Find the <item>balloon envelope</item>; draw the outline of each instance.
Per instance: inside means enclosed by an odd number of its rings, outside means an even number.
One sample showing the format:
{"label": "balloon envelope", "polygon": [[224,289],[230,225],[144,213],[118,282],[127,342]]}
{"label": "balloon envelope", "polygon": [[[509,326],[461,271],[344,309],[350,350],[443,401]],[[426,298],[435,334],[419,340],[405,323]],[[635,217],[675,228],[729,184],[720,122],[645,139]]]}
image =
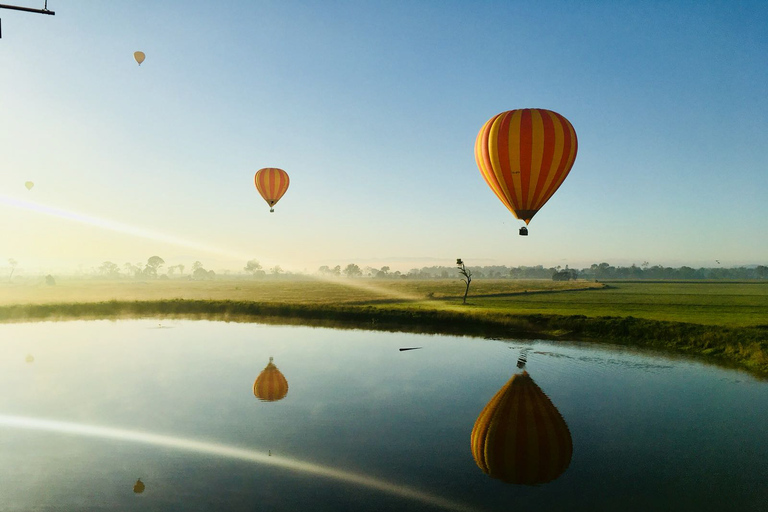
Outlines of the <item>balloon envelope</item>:
{"label": "balloon envelope", "polygon": [[28,189],[26,190],[30,190],[34,187],[34,183],[30,181],[26,181],[28,182],[25,182],[25,187]]}
{"label": "balloon envelope", "polygon": [[255,380],[253,388],[254,395],[261,401],[277,401],[282,399],[287,395],[288,389],[288,384],[286,378],[273,363],[273,359],[271,356],[268,364]]}
{"label": "balloon envelope", "polygon": [[574,163],[577,151],[577,138],[574,128],[566,118],[555,112],[543,109],[517,109],[498,114],[485,123],[477,137],[475,147],[476,162],[485,181],[501,201],[517,218],[529,223],[532,218],[552,196],[566,178]]}
{"label": "balloon envelope", "polygon": [[270,207],[273,207],[287,191],[290,181],[288,175],[284,170],[277,168],[262,168],[255,174],[254,181],[256,188],[260,194]]}
{"label": "balloon envelope", "polygon": [[145,55],[144,53],[140,51],[136,51],[135,53],[134,51],[134,57],[136,61],[140,66],[145,59]]}
{"label": "balloon envelope", "polygon": [[566,422],[549,399],[530,377],[526,371],[513,376],[497,393],[485,407],[477,419],[471,434],[471,447],[473,456],[478,466],[490,476],[508,483],[534,485],[548,482],[560,476],[568,468],[572,455],[572,439]]}
{"label": "balloon envelope", "polygon": [[145,489],[145,485],[139,478],[135,484],[133,488],[134,493],[139,494],[143,493]]}

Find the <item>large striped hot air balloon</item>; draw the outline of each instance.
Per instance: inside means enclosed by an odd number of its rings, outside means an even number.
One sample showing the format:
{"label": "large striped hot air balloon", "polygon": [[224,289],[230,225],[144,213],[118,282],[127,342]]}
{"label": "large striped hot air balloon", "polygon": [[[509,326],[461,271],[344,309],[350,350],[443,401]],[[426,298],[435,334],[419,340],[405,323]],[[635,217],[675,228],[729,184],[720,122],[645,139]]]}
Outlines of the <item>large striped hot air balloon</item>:
{"label": "large striped hot air balloon", "polygon": [[[484,179],[496,195],[515,217],[528,223],[550,198],[563,182],[572,168],[577,152],[577,138],[574,128],[566,118],[555,112],[543,109],[518,109],[500,113],[486,122],[477,136],[475,147],[476,162]],[[527,234],[527,229],[523,228],[520,234]]]}
{"label": "large striped hot air balloon", "polygon": [[288,384],[286,379],[273,362],[273,358],[270,356],[268,365],[264,368],[255,381],[253,387],[253,393],[260,401],[277,401],[282,399],[287,395],[288,389]]}
{"label": "large striped hot air balloon", "polygon": [[485,407],[476,421],[471,436],[471,447],[473,456],[478,466],[490,476],[508,483],[531,485],[543,484],[557,478],[567,469],[572,457],[572,439],[565,421],[550,400],[534,382],[527,372],[515,375],[496,394]]}
{"label": "large striped hot air balloon", "polygon": [[274,206],[287,191],[289,184],[289,179],[288,175],[284,170],[277,168],[263,168],[256,173],[254,179],[255,185],[259,193],[270,206],[270,212],[274,212]]}

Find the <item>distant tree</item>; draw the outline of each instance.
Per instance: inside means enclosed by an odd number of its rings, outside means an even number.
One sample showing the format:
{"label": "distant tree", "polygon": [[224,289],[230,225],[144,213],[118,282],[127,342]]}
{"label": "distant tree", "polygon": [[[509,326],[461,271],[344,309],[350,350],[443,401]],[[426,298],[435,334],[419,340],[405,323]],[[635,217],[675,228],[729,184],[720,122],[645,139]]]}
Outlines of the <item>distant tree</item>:
{"label": "distant tree", "polygon": [[141,268],[139,265],[135,265],[129,262],[122,265],[125,270],[126,274],[130,276],[137,277],[141,275]]}
{"label": "distant tree", "polygon": [[54,278],[53,276],[49,274],[50,275],[46,275],[45,278],[46,285],[51,286],[55,286],[56,283]]}
{"label": "distant tree", "polygon": [[262,265],[255,259],[251,259],[253,260],[249,260],[244,268],[244,270],[250,274],[255,277],[259,271],[263,273],[262,269]]}
{"label": "distant tree", "polygon": [[171,266],[167,267],[167,276],[171,276],[171,278],[174,274],[176,269],[176,266]]}
{"label": "distant tree", "polygon": [[343,272],[346,276],[351,278],[355,277],[362,276],[362,272],[360,268],[357,264],[351,263],[346,266]]}
{"label": "distant tree", "polygon": [[466,300],[468,292],[472,277],[472,272],[466,268],[464,263],[461,258],[458,258],[456,263],[458,268],[459,274],[463,276],[461,279],[466,283],[466,287],[464,296],[463,300],[463,304],[466,304]]}
{"label": "distant tree", "polygon": [[761,279],[765,279],[768,278],[768,266],[760,265],[758,265],[755,269],[756,274],[757,278]]}
{"label": "distant tree", "polygon": [[192,265],[192,270],[193,272],[199,269],[203,268],[203,264],[199,261],[195,261]]}
{"label": "distant tree", "polygon": [[144,274],[149,277],[157,277],[159,267],[165,263],[161,257],[157,256],[151,256],[147,261],[147,263],[143,271]]}
{"label": "distant tree", "polygon": [[276,265],[270,269],[270,273],[274,275],[279,275],[284,272],[282,268],[278,265]]}
{"label": "distant tree", "polygon": [[193,270],[192,275],[192,279],[197,280],[207,280],[212,277],[207,270],[203,269],[202,265]]}
{"label": "distant tree", "polygon": [[11,258],[7,260],[11,268],[11,270],[9,276],[9,281],[11,281],[16,267],[18,263],[15,259]]}
{"label": "distant tree", "polygon": [[183,275],[184,270],[185,266],[186,265],[180,264],[176,265],[176,266],[179,270],[180,275]]}
{"label": "distant tree", "polygon": [[339,264],[332,269],[331,270],[332,274],[336,276],[340,276],[341,274],[341,268]]}
{"label": "distant tree", "polygon": [[566,268],[566,269],[554,272],[552,276],[552,281],[568,281],[572,279],[576,279],[572,271]]}
{"label": "distant tree", "polygon": [[118,265],[110,261],[104,261],[98,269],[98,273],[108,278],[116,278],[120,276],[120,269]]}

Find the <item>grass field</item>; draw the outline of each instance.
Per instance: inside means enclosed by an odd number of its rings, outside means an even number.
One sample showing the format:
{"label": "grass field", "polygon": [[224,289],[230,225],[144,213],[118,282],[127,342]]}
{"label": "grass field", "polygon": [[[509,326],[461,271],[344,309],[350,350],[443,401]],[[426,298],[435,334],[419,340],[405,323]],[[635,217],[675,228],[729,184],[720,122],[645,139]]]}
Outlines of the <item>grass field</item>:
{"label": "grass field", "polygon": [[547,280],[473,280],[466,306],[462,301],[465,285],[459,280],[402,280],[336,279],[327,280],[299,279],[226,280],[206,281],[169,280],[137,281],[60,280],[55,287],[33,281],[0,284],[0,321],[117,316],[207,316],[232,320],[256,320],[268,317],[325,325],[331,322],[374,328],[511,336],[527,333],[552,338],[585,339],[646,346],[706,356],[724,363],[737,365],[768,377],[768,282],[555,282]]}

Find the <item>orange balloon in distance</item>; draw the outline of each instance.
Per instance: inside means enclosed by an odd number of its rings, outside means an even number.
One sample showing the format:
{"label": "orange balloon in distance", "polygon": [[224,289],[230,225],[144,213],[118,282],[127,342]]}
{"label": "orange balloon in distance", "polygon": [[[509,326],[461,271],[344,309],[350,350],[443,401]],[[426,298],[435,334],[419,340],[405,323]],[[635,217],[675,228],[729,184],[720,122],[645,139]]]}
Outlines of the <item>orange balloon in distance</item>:
{"label": "orange balloon in distance", "polygon": [[140,66],[143,62],[145,59],[145,55],[144,53],[140,51],[136,51],[135,53],[134,51],[134,58],[138,64]]}
{"label": "orange balloon in distance", "polygon": [[490,476],[508,483],[531,485],[543,484],[559,477],[569,466],[573,451],[572,440],[567,424],[550,400],[531,378],[526,371],[515,375],[497,393],[485,407],[477,419],[471,434],[471,450],[477,465]]}
{"label": "orange balloon in distance", "polygon": [[259,400],[268,402],[281,400],[287,395],[288,389],[288,384],[286,379],[273,362],[273,358],[270,356],[268,365],[264,368],[255,381],[253,387],[253,393]]}
{"label": "orange balloon in distance", "polygon": [[284,170],[277,168],[262,168],[255,174],[254,181],[256,188],[260,194],[270,207],[270,212],[274,212],[274,206],[287,191],[289,184],[289,176]]}
{"label": "orange balloon in distance", "polygon": [[496,195],[515,217],[529,223],[532,218],[552,196],[568,175],[575,161],[578,146],[575,130],[566,118],[555,112],[543,109],[518,109],[500,113],[486,122],[478,134],[475,145],[475,156],[478,167],[486,182]]}

